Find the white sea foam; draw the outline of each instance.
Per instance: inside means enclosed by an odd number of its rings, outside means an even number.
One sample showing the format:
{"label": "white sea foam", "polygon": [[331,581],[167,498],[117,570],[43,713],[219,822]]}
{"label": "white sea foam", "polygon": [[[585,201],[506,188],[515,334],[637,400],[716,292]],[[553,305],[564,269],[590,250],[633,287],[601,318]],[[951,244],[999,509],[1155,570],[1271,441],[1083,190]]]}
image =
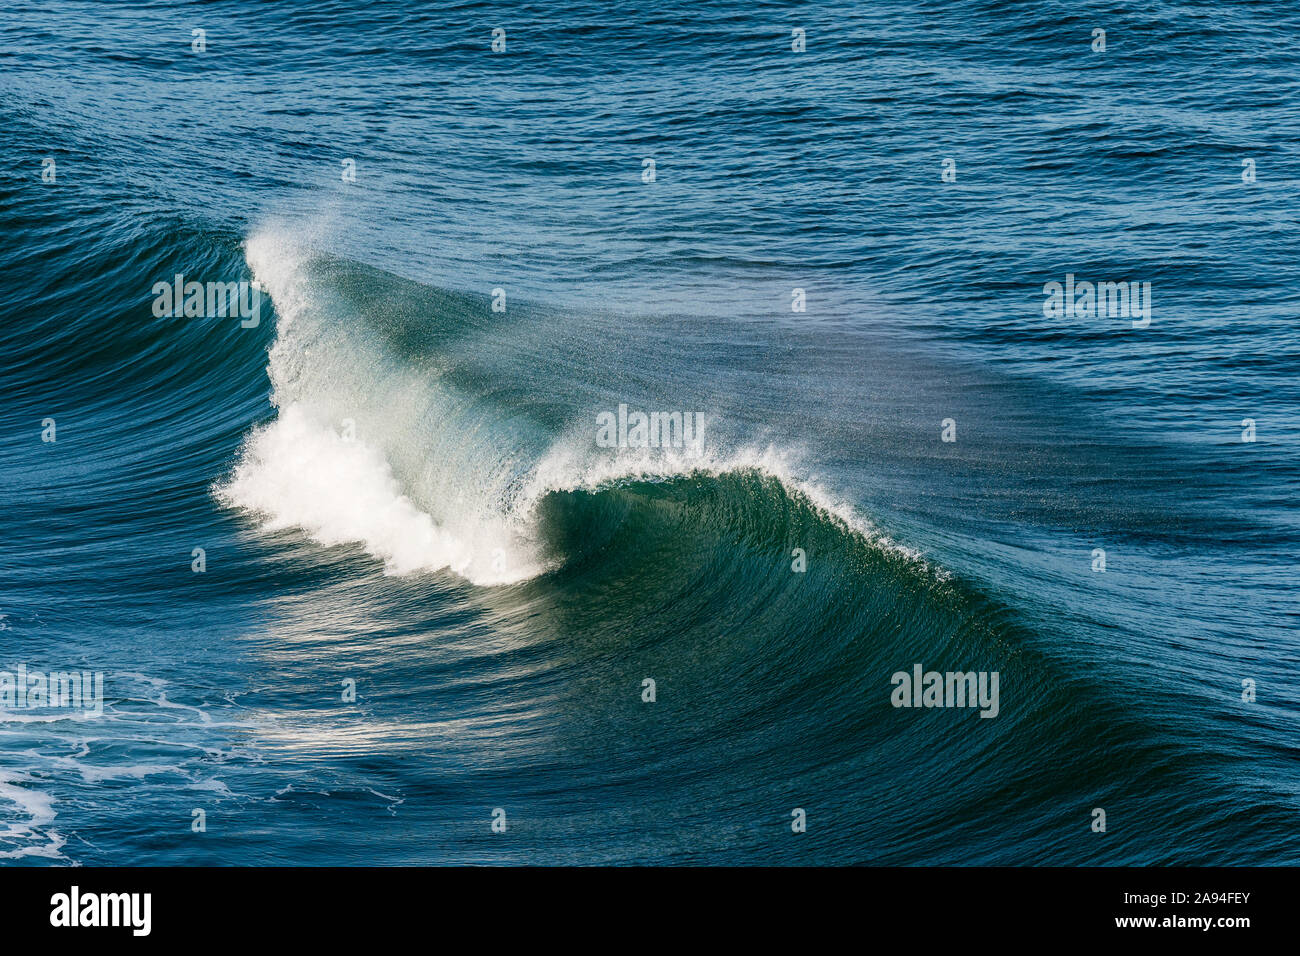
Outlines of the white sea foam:
{"label": "white sea foam", "polygon": [[[177,703],[167,699],[167,680],[129,672],[111,673],[108,684],[128,692],[114,697],[101,714],[89,720],[64,720],[39,728],[38,735],[11,718],[0,724],[0,748],[19,769],[0,769],[0,860],[32,857],[65,861],[67,840],[55,827],[60,800],[75,804],[110,780],[145,791],[165,784],[149,782],[161,778],[169,789],[185,788],[225,797],[234,796],[225,784],[209,776],[213,767],[236,755],[244,759],[254,759],[251,753],[213,748],[202,735],[192,742],[177,736],[178,731],[202,734],[227,726],[246,734],[248,721],[216,722],[200,707]],[[156,759],[158,751],[194,750],[197,755],[169,761]],[[81,839],[74,831],[67,837]]]}
{"label": "white sea foam", "polygon": [[65,838],[50,827],[56,817],[51,796],[33,786],[22,785],[38,783],[31,775],[20,773],[0,774],[0,800],[17,810],[16,819],[8,819],[12,815],[0,807],[0,859],[18,859],[26,857],[57,859],[62,856],[61,851],[66,842]]}
{"label": "white sea foam", "polygon": [[295,404],[282,409],[276,421],[256,434],[248,444],[232,479],[224,488],[224,494],[232,501],[267,516],[263,526],[268,531],[298,526],[325,546],[359,541],[393,573],[404,574],[417,570],[448,567],[464,575],[471,570],[475,555],[463,544],[446,533],[404,495],[383,455],[360,440],[349,442],[330,429],[312,422],[306,410]]}

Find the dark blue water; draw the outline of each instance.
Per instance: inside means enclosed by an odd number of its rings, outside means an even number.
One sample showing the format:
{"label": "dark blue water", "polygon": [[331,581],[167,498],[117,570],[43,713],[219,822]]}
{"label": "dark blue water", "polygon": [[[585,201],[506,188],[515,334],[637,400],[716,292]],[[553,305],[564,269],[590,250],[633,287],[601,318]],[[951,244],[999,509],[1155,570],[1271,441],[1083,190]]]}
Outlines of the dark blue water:
{"label": "dark blue water", "polygon": [[[0,709],[0,860],[22,864],[510,863],[1293,864],[1300,862],[1298,597],[1300,11],[1279,5],[1050,3],[647,4],[11,3],[0,16],[0,298],[0,670],[101,672],[103,707]],[[999,674],[999,712],[892,706],[892,674],[922,669]],[[702,414],[704,439],[688,450],[604,446],[596,422],[620,407]],[[256,315],[158,314],[156,285],[258,281]],[[1068,278],[1148,288],[1145,315],[1045,311],[1046,286]]]}

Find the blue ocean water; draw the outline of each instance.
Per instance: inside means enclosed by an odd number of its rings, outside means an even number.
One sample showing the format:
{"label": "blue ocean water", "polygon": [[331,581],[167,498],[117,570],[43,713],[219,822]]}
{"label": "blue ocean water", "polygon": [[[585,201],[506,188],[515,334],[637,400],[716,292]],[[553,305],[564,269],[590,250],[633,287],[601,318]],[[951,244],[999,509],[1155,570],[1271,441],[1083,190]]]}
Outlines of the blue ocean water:
{"label": "blue ocean water", "polygon": [[[11,2],[0,16],[0,237],[0,356],[0,671],[102,673],[102,710],[15,706],[0,710],[0,861],[19,864],[1295,864],[1300,861],[1300,603],[1296,598],[1300,305],[1300,10],[1284,4],[985,2],[603,4],[99,3]],[[914,668],[999,674],[999,712],[893,706],[893,675]],[[596,423],[620,409],[702,414],[704,440],[694,449],[606,448]],[[176,275],[202,283],[258,283],[251,315],[172,314],[157,301]],[[1146,315],[1051,314],[1050,283],[1136,282]]]}

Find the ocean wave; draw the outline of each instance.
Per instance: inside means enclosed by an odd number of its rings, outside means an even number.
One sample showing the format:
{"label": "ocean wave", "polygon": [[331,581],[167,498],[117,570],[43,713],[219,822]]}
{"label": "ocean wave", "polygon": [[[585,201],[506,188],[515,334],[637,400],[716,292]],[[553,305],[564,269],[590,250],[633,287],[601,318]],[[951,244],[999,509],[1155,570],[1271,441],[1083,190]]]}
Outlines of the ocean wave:
{"label": "ocean wave", "polygon": [[[548,495],[613,489],[634,482],[714,479],[757,472],[779,485],[785,497],[802,501],[838,531],[926,566],[920,553],[898,544],[850,505],[803,474],[795,454],[775,446],[726,448],[710,441],[697,448],[596,449],[589,433],[572,424],[555,436],[517,413],[494,421],[491,401],[457,388],[443,370],[395,358],[366,327],[384,323],[384,315],[349,314],[331,288],[330,262],[293,235],[265,229],[249,237],[245,249],[250,268],[276,306],[277,338],[270,350],[268,370],[278,415],[249,434],[232,473],[214,488],[220,501],[260,516],[260,528],[269,533],[298,528],[321,545],[357,544],[395,575],[447,570],[480,586],[515,584],[558,569],[566,561],[539,534],[539,505]],[[430,316],[431,327],[446,318]]]}

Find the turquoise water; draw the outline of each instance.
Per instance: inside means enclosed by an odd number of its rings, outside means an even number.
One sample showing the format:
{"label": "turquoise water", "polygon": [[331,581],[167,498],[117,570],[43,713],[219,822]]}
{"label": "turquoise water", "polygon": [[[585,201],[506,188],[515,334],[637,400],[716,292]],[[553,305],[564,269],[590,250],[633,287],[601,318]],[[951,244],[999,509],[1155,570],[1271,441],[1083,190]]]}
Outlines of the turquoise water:
{"label": "turquoise water", "polygon": [[[1137,13],[1086,3],[596,5],[104,4],[11,4],[0,19],[4,326],[0,327],[0,670],[101,672],[103,708],[0,710],[0,860],[16,865],[476,863],[1289,864],[1300,863],[1296,556],[1300,397],[1297,14],[1281,6],[1157,4]],[[923,670],[998,673],[998,710],[893,707],[893,674]],[[1147,316],[1048,315],[1044,287],[1068,280],[1149,283]],[[694,448],[607,447],[597,422],[627,410],[702,416]],[[259,283],[251,315],[173,314],[155,303],[178,273],[187,281]]]}

